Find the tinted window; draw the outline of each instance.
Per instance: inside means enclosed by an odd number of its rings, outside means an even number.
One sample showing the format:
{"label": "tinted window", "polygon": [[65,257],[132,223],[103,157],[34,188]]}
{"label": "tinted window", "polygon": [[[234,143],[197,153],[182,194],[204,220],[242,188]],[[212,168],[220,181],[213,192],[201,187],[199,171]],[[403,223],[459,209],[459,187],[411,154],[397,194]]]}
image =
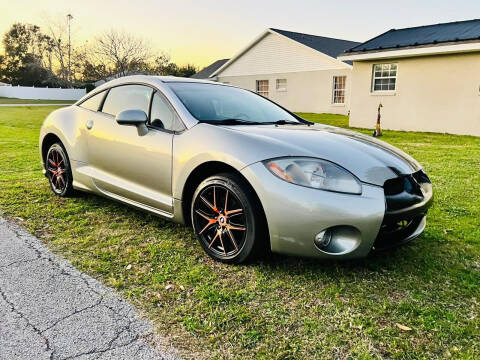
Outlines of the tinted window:
{"label": "tinted window", "polygon": [[91,97],[79,105],[80,106],[89,110],[96,111],[98,110],[101,103],[105,94],[105,92],[103,91]]}
{"label": "tinted window", "polygon": [[234,87],[201,83],[192,83],[172,82],[167,84],[175,93],[193,116],[200,121],[210,121],[230,119],[239,119],[247,121],[264,122],[269,122],[283,120],[298,122],[296,118],[278,106],[263,97],[248,91]]}
{"label": "tinted window", "polygon": [[152,102],[151,115],[150,119],[151,125],[155,127],[173,131],[179,131],[184,129],[177,117],[174,111],[168,103],[162,96],[155,92]]}
{"label": "tinted window", "polygon": [[141,110],[148,114],[149,105],[151,96],[153,90],[148,87],[140,85],[125,85],[111,88],[103,105],[102,112],[116,116],[119,112],[126,110]]}

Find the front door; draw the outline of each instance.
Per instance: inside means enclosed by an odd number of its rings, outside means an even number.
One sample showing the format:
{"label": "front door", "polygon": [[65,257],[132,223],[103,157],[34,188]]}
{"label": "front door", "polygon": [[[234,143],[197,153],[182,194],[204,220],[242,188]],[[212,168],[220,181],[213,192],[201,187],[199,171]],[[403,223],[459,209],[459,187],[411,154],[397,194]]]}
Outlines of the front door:
{"label": "front door", "polygon": [[119,125],[115,120],[115,115],[124,110],[142,110],[148,115],[150,111],[151,98],[154,92],[152,88],[141,85],[124,85],[110,89],[102,108],[95,116],[88,131],[88,161],[90,169],[90,174],[97,188],[106,195],[167,216],[173,212],[173,205],[171,179],[172,152],[173,132],[151,129],[145,136],[139,136],[135,126]]}

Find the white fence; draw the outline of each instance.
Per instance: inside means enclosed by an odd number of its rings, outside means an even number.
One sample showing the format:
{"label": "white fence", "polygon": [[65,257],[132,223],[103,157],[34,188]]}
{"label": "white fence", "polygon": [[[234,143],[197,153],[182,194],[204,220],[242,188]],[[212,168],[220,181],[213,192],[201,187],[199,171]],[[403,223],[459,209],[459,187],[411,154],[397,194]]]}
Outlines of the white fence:
{"label": "white fence", "polygon": [[0,86],[0,97],[16,98],[23,99],[32,99],[55,100],[77,100],[86,94],[86,89],[75,89],[53,88],[38,88],[34,87],[14,86]]}

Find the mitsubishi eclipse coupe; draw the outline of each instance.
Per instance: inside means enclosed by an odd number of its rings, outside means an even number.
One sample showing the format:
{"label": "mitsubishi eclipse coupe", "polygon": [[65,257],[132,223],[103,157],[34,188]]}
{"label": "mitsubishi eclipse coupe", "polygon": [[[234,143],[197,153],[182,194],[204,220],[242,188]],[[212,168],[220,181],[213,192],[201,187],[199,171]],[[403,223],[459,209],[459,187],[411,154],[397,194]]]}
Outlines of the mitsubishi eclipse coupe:
{"label": "mitsubishi eclipse coupe", "polygon": [[172,77],[132,76],[111,81],[97,88],[73,105],[54,111],[46,118],[41,129],[39,143],[45,174],[55,195],[68,196],[75,190],[95,193],[192,227],[206,253],[216,260],[231,263],[241,263],[269,248],[274,252],[307,257],[344,259],[364,257],[370,252],[406,243],[422,233],[426,224],[426,213],[432,202],[432,185],[421,165],[402,151],[381,141],[347,130],[309,122],[265,98],[252,92],[225,84]]}

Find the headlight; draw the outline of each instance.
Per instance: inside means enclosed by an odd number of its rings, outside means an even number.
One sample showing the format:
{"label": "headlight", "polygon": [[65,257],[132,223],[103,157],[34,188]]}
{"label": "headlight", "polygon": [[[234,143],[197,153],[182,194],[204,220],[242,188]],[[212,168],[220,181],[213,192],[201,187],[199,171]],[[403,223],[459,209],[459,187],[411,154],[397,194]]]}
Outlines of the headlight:
{"label": "headlight", "polygon": [[288,182],[303,186],[330,191],[353,194],[361,194],[362,188],[360,182],[348,171],[330,162],[323,160],[311,158],[281,158],[277,159],[264,161],[265,166],[276,176]]}

